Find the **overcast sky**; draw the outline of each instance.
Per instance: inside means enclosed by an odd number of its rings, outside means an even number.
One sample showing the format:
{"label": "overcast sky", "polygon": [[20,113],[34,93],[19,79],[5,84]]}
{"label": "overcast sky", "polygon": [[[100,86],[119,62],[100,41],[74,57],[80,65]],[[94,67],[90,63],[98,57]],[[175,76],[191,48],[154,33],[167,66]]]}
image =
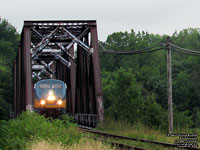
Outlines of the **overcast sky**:
{"label": "overcast sky", "polygon": [[24,20],[51,20],[49,19],[58,20],[97,20],[98,34],[99,40],[105,41],[108,35],[114,32],[122,31],[126,31],[130,32],[131,29],[133,29],[137,32],[142,30],[147,31],[150,33],[159,34],[166,34],[171,35],[175,30],[179,31],[185,28],[191,27],[194,28],[200,28],[200,0],[0,0],[0,14],[1,18],[5,18],[9,20],[12,24],[12,25],[16,26],[18,31],[21,32]]}

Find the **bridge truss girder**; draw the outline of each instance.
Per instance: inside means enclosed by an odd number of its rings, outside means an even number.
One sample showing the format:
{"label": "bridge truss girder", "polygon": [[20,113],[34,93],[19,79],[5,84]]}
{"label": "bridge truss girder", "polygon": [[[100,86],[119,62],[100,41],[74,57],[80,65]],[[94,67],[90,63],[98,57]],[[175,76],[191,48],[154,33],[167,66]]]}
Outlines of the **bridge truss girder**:
{"label": "bridge truss girder", "polygon": [[16,61],[14,64],[14,108],[17,114],[33,105],[34,97],[34,93],[33,86],[36,81],[47,78],[53,78],[62,80],[66,83],[68,88],[67,91],[67,113],[72,115],[79,114],[91,114],[98,115],[99,120],[103,120],[103,101],[101,84],[98,45],[96,21],[25,21],[21,36],[21,41],[18,49]]}

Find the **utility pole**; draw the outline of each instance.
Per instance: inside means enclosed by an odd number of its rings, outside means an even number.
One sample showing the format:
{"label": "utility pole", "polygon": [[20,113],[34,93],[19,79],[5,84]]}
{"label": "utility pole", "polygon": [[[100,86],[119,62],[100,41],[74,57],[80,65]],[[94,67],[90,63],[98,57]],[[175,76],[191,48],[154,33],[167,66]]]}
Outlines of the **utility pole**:
{"label": "utility pole", "polygon": [[172,76],[171,61],[171,50],[170,41],[170,37],[167,37],[167,48],[166,46],[167,50],[167,68],[168,84],[168,130],[169,134],[172,134],[173,132],[173,113],[172,98]]}

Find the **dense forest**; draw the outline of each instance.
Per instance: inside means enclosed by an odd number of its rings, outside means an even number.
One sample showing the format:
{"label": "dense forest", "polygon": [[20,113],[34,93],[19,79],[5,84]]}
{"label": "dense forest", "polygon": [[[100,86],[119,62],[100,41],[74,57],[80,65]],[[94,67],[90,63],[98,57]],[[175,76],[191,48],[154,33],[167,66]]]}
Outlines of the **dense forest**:
{"label": "dense forest", "polygon": [[12,109],[13,94],[12,81],[13,62],[16,56],[16,52],[18,44],[19,39],[19,35],[14,27],[6,20],[1,19],[0,22],[0,119],[8,119],[10,112]]}
{"label": "dense forest", "polygon": [[[102,79],[104,99],[104,104],[106,115],[110,115],[116,119],[124,119],[133,123],[139,121],[150,126],[159,127],[163,129],[167,129],[167,110],[168,106],[167,87],[167,54],[166,50],[146,54],[132,55],[125,55],[103,54],[104,50],[129,51],[133,51],[161,43],[166,43],[168,35],[158,35],[150,34],[147,32],[135,32],[132,29],[131,32],[117,32],[108,36],[106,41],[101,43],[100,49],[101,55],[101,63]],[[195,128],[200,127],[200,70],[199,66],[200,62],[200,56],[192,56],[172,51],[172,68],[173,102],[174,122],[174,126],[189,127]],[[200,48],[200,29],[189,28],[175,33],[171,36],[171,41],[172,43],[181,47],[198,51]]]}
{"label": "dense forest", "polygon": [[[102,83],[104,99],[105,115],[115,118],[117,120],[125,120],[134,123],[138,121],[143,123],[152,127],[160,127],[167,130],[167,66],[166,61],[167,52],[163,50],[156,52],[146,54],[134,55],[123,55],[103,54],[104,49],[110,50],[123,51],[133,51],[154,45],[160,43],[166,43],[167,35],[157,35],[142,31],[136,33],[133,29],[129,32],[117,32],[108,36],[106,41],[101,43],[102,46],[99,46],[100,54]],[[175,127],[179,126],[195,128],[200,127],[200,67],[198,66],[200,63],[200,56],[191,56],[172,51],[173,102],[174,116],[174,123]],[[0,119],[8,119],[12,106],[12,67],[16,54],[17,46],[19,39],[19,35],[13,26],[5,20],[1,20],[0,23]],[[171,38],[172,43],[181,47],[199,51],[200,49],[200,29],[192,28],[188,28],[176,33],[175,31]]]}

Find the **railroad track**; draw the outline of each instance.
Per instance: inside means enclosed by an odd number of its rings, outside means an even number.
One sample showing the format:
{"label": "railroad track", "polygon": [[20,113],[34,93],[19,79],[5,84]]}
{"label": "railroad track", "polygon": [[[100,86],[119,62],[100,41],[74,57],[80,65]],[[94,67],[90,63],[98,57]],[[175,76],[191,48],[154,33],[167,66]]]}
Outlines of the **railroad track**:
{"label": "railroad track", "polygon": [[[133,141],[138,141],[146,143],[154,144],[159,145],[166,147],[180,148],[177,145],[169,143],[155,141],[144,139],[135,138],[124,136],[122,136],[111,134],[106,133],[97,131],[93,131],[92,128],[79,127],[82,132],[86,132],[102,136],[108,138],[114,138]],[[180,149],[196,150],[200,150],[200,148],[192,147],[184,147]],[[137,149],[137,147],[133,147],[131,148],[131,147],[130,145],[130,149]],[[138,150],[142,149],[144,148],[139,148],[138,146]],[[113,143],[112,145],[114,145]]]}
{"label": "railroad track", "polygon": [[95,140],[101,141],[106,143],[110,143],[113,147],[119,148],[121,150],[147,150],[145,149],[140,147],[132,146],[125,144],[114,142],[102,139],[98,138],[92,138]]}
{"label": "railroad track", "polygon": [[[100,141],[111,144],[112,146],[120,149],[121,150],[146,150],[146,149],[139,147],[129,145],[121,143],[114,142],[106,140],[101,138],[94,137],[91,139]],[[80,125],[78,125],[78,128],[83,132],[88,132],[93,130],[91,129],[95,129],[94,128],[82,126]],[[87,138],[92,138],[90,137],[89,137]]]}

